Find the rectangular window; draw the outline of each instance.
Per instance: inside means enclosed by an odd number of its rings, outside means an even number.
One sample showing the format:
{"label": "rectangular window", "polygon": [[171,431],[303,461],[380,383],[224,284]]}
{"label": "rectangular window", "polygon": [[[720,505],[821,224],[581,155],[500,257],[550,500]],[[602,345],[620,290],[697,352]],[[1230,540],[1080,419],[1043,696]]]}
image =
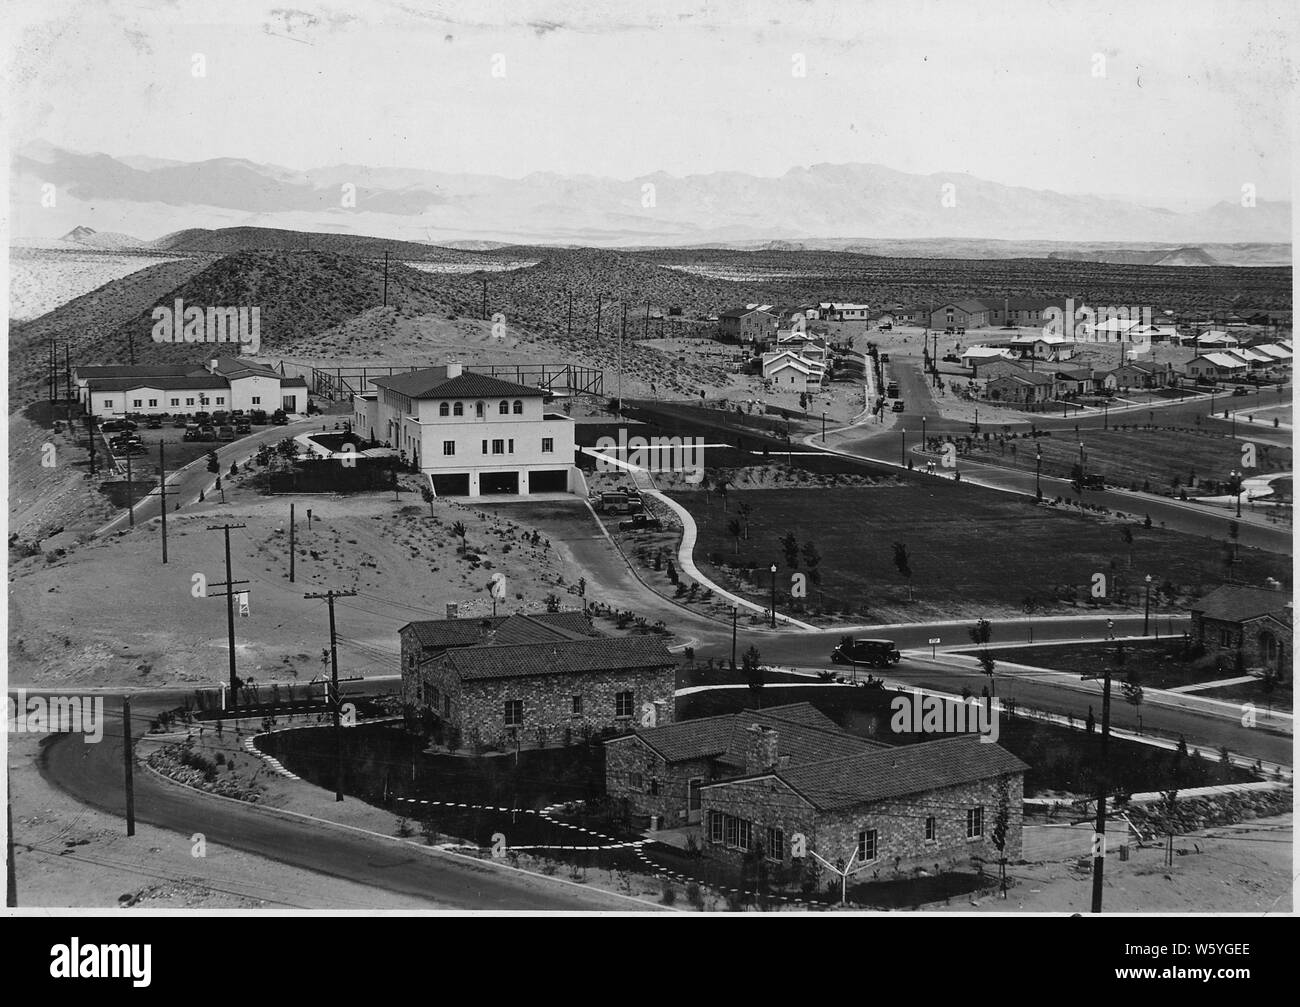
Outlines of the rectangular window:
{"label": "rectangular window", "polygon": [[553,453],[553,438],[542,438],[542,453]]}
{"label": "rectangular window", "polygon": [[455,440],[448,440],[443,442],[443,452],[444,456],[453,456],[455,453]]}
{"label": "rectangular window", "polygon": [[649,791],[650,796],[659,796],[660,792],[660,784],[658,778],[652,777],[649,782]]}
{"label": "rectangular window", "polygon": [[492,444],[492,454],[497,455],[504,454],[504,439],[493,439]]}
{"label": "rectangular window", "polygon": [[766,845],[766,855],[768,859],[779,863],[784,861],[784,838],[782,829],[769,827],[766,831],[767,836]]}
{"label": "rectangular window", "polygon": [[983,811],[982,807],[976,807],[967,810],[966,814],[967,818],[967,825],[966,830],[967,838],[975,838],[983,835]]}
{"label": "rectangular window", "polygon": [[573,695],[571,702],[571,712],[574,716],[583,714],[583,697],[580,695]]}
{"label": "rectangular window", "polygon": [[139,399],[132,400],[133,408],[138,408],[142,406],[142,401],[143,400]]}
{"label": "rectangular window", "polygon": [[925,819],[924,831],[924,837],[926,842],[933,842],[937,841],[937,825],[935,816],[930,816]]}
{"label": "rectangular window", "polygon": [[452,712],[452,703],[450,694],[445,694],[443,698],[444,717],[450,719]]}
{"label": "rectangular window", "polygon": [[422,688],[424,706],[432,706],[435,702],[434,698],[433,687],[428,683],[423,683]]}
{"label": "rectangular window", "polygon": [[173,398],[169,400],[171,406],[179,406],[179,398]]}
{"label": "rectangular window", "polygon": [[633,791],[638,792],[642,791],[644,787],[642,773],[629,773],[629,788]]}
{"label": "rectangular window", "polygon": [[260,405],[260,396],[253,396],[251,399],[251,405]]}
{"label": "rectangular window", "polygon": [[752,823],[747,820],[739,820],[738,825],[738,848],[744,851],[749,851],[752,846]]}
{"label": "rectangular window", "polygon": [[107,399],[103,402],[106,409],[111,409],[113,406],[113,399]]}
{"label": "rectangular window", "polygon": [[615,697],[616,717],[622,718],[626,717],[630,718],[633,714],[633,710],[634,696],[632,691],[623,691],[616,693]]}
{"label": "rectangular window", "polygon": [[739,823],[737,819],[730,815],[724,815],[724,841],[726,846],[734,848],[738,845]]}
{"label": "rectangular window", "polygon": [[1233,641],[1231,631],[1226,629],[1221,629],[1219,632],[1219,642],[1220,646],[1231,646]]}
{"label": "rectangular window", "polygon": [[508,453],[513,454],[514,450],[514,440],[509,438],[508,443]]}
{"label": "rectangular window", "polygon": [[858,836],[858,863],[868,863],[877,859],[878,852],[877,843],[877,830],[873,829],[860,830]]}
{"label": "rectangular window", "polygon": [[186,406],[192,406],[196,403],[193,397],[187,397],[186,400]]}
{"label": "rectangular window", "polygon": [[506,727],[517,726],[521,726],[523,722],[523,705],[521,700],[506,700],[504,703],[504,722]]}
{"label": "rectangular window", "polygon": [[708,811],[708,836],[710,842],[720,844],[723,840],[723,828],[722,815],[714,811]]}
{"label": "rectangular window", "polygon": [[225,402],[225,398],[221,396],[217,396],[215,402],[218,405],[223,405]]}
{"label": "rectangular window", "polygon": [[482,453],[487,455],[488,451],[488,442],[486,439],[482,441]]}
{"label": "rectangular window", "polygon": [[158,399],[148,399],[148,403],[150,407],[157,407],[158,403]]}

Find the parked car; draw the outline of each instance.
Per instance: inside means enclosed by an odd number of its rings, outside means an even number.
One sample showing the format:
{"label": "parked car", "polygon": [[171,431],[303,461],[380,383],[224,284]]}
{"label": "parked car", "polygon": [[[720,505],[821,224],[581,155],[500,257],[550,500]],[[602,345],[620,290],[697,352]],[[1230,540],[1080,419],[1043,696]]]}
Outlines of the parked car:
{"label": "parked car", "polygon": [[137,424],[127,419],[111,419],[100,423],[100,431],[106,433],[121,431],[132,431],[137,429]]}
{"label": "parked car", "polygon": [[638,514],[627,520],[620,521],[618,527],[620,531],[637,530],[662,530],[663,526],[662,521],[658,518],[649,516],[643,513]]}
{"label": "parked car", "polygon": [[1248,390],[1243,386],[1239,385],[1233,388],[1232,396],[1244,396],[1248,394]]}
{"label": "parked car", "polygon": [[275,425],[286,425],[288,422],[288,417],[283,409],[277,409],[272,416],[272,423]]}
{"label": "parked car", "polygon": [[236,439],[236,433],[234,427],[228,425],[224,425],[219,428],[218,435],[219,440],[224,441],[232,441]]}
{"label": "parked car", "polygon": [[899,400],[894,401],[891,408],[893,412],[903,412],[905,408],[903,400],[899,399]]}
{"label": "parked car", "polygon": [[195,422],[201,425],[211,422],[211,416],[209,412],[205,411],[200,411],[195,413],[193,417]]}
{"label": "parked car", "polygon": [[954,363],[960,363],[960,357],[954,354],[948,354],[943,357],[943,362]]}
{"label": "parked car", "polygon": [[241,417],[235,425],[235,433],[241,436],[251,434],[251,425],[246,418]]}
{"label": "parked car", "polygon": [[193,442],[201,440],[201,428],[196,424],[188,424],[182,438],[183,441],[188,441]]}
{"label": "parked car", "polygon": [[268,419],[266,410],[260,409],[252,409],[249,415],[251,422],[258,425],[265,425]]}
{"label": "parked car", "polygon": [[174,428],[181,429],[186,429],[189,425],[189,420],[187,416],[183,414],[177,414],[173,420],[172,425]]}
{"label": "parked car", "polygon": [[132,442],[122,450],[115,453],[124,455],[135,456],[146,454],[148,450],[144,444],[140,442]]}
{"label": "parked car", "polygon": [[211,422],[216,426],[220,427],[227,424],[228,420],[228,413],[224,410],[217,410],[212,413]]}
{"label": "parked car", "polygon": [[162,429],[163,425],[162,416],[152,416],[147,420],[146,425],[147,429]]}
{"label": "parked car", "polygon": [[199,431],[199,435],[197,439],[203,441],[214,441],[218,439],[216,428],[210,424],[201,424]]}
{"label": "parked car", "polygon": [[845,663],[864,664],[881,667],[900,663],[901,654],[893,641],[886,639],[846,639],[832,651],[831,658],[833,663],[841,664]]}

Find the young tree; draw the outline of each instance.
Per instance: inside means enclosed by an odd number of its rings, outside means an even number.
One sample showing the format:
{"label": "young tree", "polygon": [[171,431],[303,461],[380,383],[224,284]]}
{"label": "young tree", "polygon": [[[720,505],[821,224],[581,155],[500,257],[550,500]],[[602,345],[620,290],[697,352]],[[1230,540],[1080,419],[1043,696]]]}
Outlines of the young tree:
{"label": "young tree", "polygon": [[910,566],[910,556],[906,545],[901,542],[895,542],[892,547],[893,551],[893,561],[898,571],[907,581],[909,601],[913,601],[912,578],[912,570]]}
{"label": "young tree", "polygon": [[746,502],[739,502],[737,510],[742,523],[743,533],[743,537],[747,542],[749,538],[749,518],[752,512],[752,506]]}
{"label": "young tree", "polygon": [[467,550],[467,529],[465,525],[462,521],[458,520],[452,524],[450,530],[453,535],[461,539],[461,544],[460,551],[463,555]]}
{"label": "young tree", "polygon": [[733,537],[735,554],[739,555],[739,544],[741,539],[742,529],[740,521],[734,518],[728,522],[728,532]]}
{"label": "young tree", "polygon": [[1129,556],[1129,567],[1133,567],[1134,557],[1133,552],[1134,538],[1131,527],[1126,525],[1122,528],[1121,535],[1123,541],[1128,548]]}
{"label": "young tree", "polygon": [[981,648],[977,656],[981,670],[989,679],[990,695],[994,693],[994,678],[995,662],[988,647],[991,637],[991,623],[985,619],[979,619],[976,624],[968,630],[972,642]]}
{"label": "young tree", "polygon": [[1010,806],[1009,777],[1001,776],[997,784],[997,804],[992,829],[991,839],[999,854],[1000,890],[1002,898],[1006,898],[1007,885],[1006,880],[1006,846],[1009,835],[1010,823]]}
{"label": "young tree", "polygon": [[764,684],[763,672],[760,661],[760,653],[752,643],[742,655],[742,668],[749,688],[757,698]]}
{"label": "young tree", "polygon": [[1142,731],[1142,724],[1141,707],[1144,696],[1140,673],[1136,668],[1129,668],[1124,677],[1121,684],[1121,691],[1126,702],[1133,706],[1137,718],[1139,735]]}
{"label": "young tree", "polygon": [[804,563],[807,568],[809,579],[815,584],[820,584],[821,578],[819,566],[822,558],[814,542],[810,540],[803,545],[803,555]]}
{"label": "young tree", "polygon": [[797,538],[793,532],[790,531],[780,540],[787,567],[797,568],[800,554],[800,548]]}
{"label": "young tree", "polygon": [[207,471],[211,473],[219,473],[220,469],[218,458],[216,450],[207,452]]}
{"label": "young tree", "polygon": [[431,487],[424,483],[421,487],[421,495],[423,500],[429,505],[432,518],[434,515],[434,505],[436,496]]}

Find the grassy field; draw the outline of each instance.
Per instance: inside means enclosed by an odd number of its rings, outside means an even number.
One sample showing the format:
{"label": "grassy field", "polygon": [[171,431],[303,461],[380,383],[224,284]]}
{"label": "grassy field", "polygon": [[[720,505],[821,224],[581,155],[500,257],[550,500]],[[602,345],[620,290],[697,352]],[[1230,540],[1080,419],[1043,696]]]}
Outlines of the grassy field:
{"label": "grassy field", "polygon": [[[1146,487],[1155,492],[1187,491],[1190,497],[1202,491],[1200,484],[1205,480],[1224,481],[1232,469],[1241,467],[1242,443],[1215,433],[1185,430],[1148,429],[1130,426],[1126,429],[1088,430],[1082,437],[1087,473],[1101,473],[1108,484],[1140,490]],[[992,461],[1034,471],[1036,449],[1042,448],[1042,474],[1068,479],[1080,458],[1080,440],[1070,434],[1001,440],[996,433],[974,445],[976,458],[985,457]],[[1260,443],[1257,447],[1257,468],[1248,472],[1250,476],[1290,470],[1293,463],[1292,450]],[[1148,416],[1144,412],[1139,418],[1144,424]]]}
{"label": "grassy field", "polygon": [[1214,659],[1205,657],[1195,658],[1185,653],[1182,638],[1172,640],[1124,642],[1122,660],[1119,643],[1046,645],[992,650],[993,657],[999,661],[1072,672],[1100,673],[1109,667],[1115,682],[1121,680],[1129,670],[1137,672],[1143,685],[1161,690],[1192,684],[1209,682],[1232,676],[1234,672],[1221,670]]}
{"label": "grassy field", "polygon": [[[851,608],[872,621],[915,621],[1021,612],[1027,598],[1061,612],[1089,603],[1091,578],[1097,571],[1109,574],[1110,600],[1142,604],[1141,579],[1150,572],[1162,591],[1153,592],[1153,608],[1160,606],[1162,592],[1182,601],[1225,579],[1225,547],[1173,531],[1131,525],[1133,545],[1125,544],[1119,522],[1066,514],[1002,494],[936,480],[912,480],[901,484],[851,488],[732,490],[727,511],[700,492],[679,492],[675,497],[691,511],[700,529],[696,558],[724,586],[735,586],[760,604],[770,598],[769,564],[777,563],[778,604],[790,607],[792,574],[802,572],[810,577],[805,611]],[[1262,551],[1242,549],[1238,576],[1245,583],[1259,583],[1271,575],[1290,586],[1290,562]],[[915,601],[908,601],[908,583],[895,566],[893,544],[900,541],[908,550]],[[748,535],[737,540],[728,529],[743,504],[748,506]],[[788,563],[780,540],[792,532],[801,548],[796,566]],[[817,586],[802,546],[811,541],[822,559],[816,568],[822,582]],[[757,574],[737,580],[735,569],[753,567]]]}

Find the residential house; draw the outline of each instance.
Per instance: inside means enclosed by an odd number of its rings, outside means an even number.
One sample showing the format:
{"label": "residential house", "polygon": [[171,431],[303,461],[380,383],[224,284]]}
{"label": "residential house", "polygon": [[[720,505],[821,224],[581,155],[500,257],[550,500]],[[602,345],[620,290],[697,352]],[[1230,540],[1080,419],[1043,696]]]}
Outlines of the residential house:
{"label": "residential house", "polygon": [[1176,382],[1176,375],[1171,363],[1129,362],[1104,373],[1103,386],[1110,391],[1122,391],[1134,388],[1147,389],[1171,386]]}
{"label": "residential house", "polygon": [[[758,855],[783,868],[791,865],[796,839],[824,860],[866,867],[857,877],[858,881],[900,876],[918,869],[939,870],[995,863],[1001,855],[1012,861],[1020,856],[1024,773],[1029,766],[1000,746],[967,733],[914,744],[781,762],[781,724],[752,727],[745,774],[700,785],[705,853],[735,864]],[[1002,807],[1008,817],[1004,848],[1000,853],[993,841],[993,825]]]}
{"label": "residential house", "polygon": [[765,354],[762,359],[762,376],[766,381],[770,381],[774,390],[802,393],[819,390],[824,370],[821,365],[815,364],[792,351],[784,350]]}
{"label": "residential house", "polygon": [[985,346],[971,346],[961,354],[961,367],[978,370],[981,366],[991,361],[1003,359],[1012,360],[1016,358],[1015,352],[1009,348]]}
{"label": "residential house", "polygon": [[1241,342],[1238,338],[1222,330],[1212,329],[1201,332],[1195,339],[1195,345],[1200,349],[1223,348],[1236,347]]}
{"label": "residential house", "polygon": [[1224,585],[1207,594],[1192,606],[1191,638],[1203,646],[1208,654],[1220,658],[1225,672],[1272,671],[1288,681],[1293,658],[1292,627],[1293,604],[1289,596],[1278,591],[1235,585]]}
{"label": "residential house", "polygon": [[870,304],[845,302],[822,302],[819,306],[820,317],[824,320],[845,322],[852,321],[867,321],[871,313]]}
{"label": "residential house", "polygon": [[265,365],[254,364],[237,357],[213,357],[204,363],[190,362],[162,365],[81,365],[74,370],[74,377],[79,401],[88,412],[99,417],[123,416],[127,413],[145,415],[185,415],[202,411],[263,409],[269,413],[279,409],[294,413],[306,410],[308,391],[306,379],[284,375]]}
{"label": "residential house", "polygon": [[1012,339],[1012,348],[1022,357],[1032,357],[1038,360],[1057,362],[1067,360],[1073,357],[1076,347],[1075,341],[1057,335],[1029,335]]}
{"label": "residential house", "polygon": [[765,743],[775,747],[775,761],[786,765],[875,750],[885,746],[848,734],[808,702],[702,718],[644,729],[605,742],[606,790],[608,797],[625,802],[630,814],[640,817],[657,817],[666,828],[701,821],[700,789],[706,784],[759,769],[754,757],[755,730],[763,730]]}
{"label": "residential house", "polygon": [[1283,346],[1277,343],[1270,343],[1256,346],[1252,348],[1268,356],[1273,360],[1273,366],[1291,363],[1292,358],[1292,354],[1290,350]]}
{"label": "residential house", "polygon": [[574,422],[562,413],[545,411],[543,390],[464,370],[460,364],[452,364],[370,379],[376,392],[354,397],[354,426],[397,449],[430,479],[433,491],[440,496],[479,496],[483,494],[533,494],[547,492],[571,492],[585,484],[574,463]]}
{"label": "residential house", "polygon": [[999,301],[994,298],[985,299],[988,309],[988,321],[990,325],[1001,327],[1042,327],[1047,321],[1047,308],[1055,307],[1064,311],[1065,301],[1061,299],[1030,297],[1005,297]]}
{"label": "residential house", "polygon": [[1248,370],[1248,365],[1241,359],[1222,353],[1208,353],[1196,357],[1187,363],[1185,373],[1191,378],[1199,382],[1213,382],[1244,378]]}
{"label": "residential house", "polygon": [[985,395],[989,400],[1017,405],[1031,405],[1049,401],[1059,396],[1058,385],[1054,374],[1037,371],[1031,371],[1018,374],[1008,374],[988,381],[985,387]]}
{"label": "residential house", "polygon": [[755,306],[749,307],[741,306],[721,312],[718,319],[722,338],[739,343],[749,343],[766,344],[774,337],[778,323],[777,316],[769,310]]}
{"label": "residential house", "polygon": [[[472,744],[560,738],[567,727],[570,733],[628,729],[638,724],[653,725],[672,722],[677,661],[658,636],[602,637],[572,619],[548,621],[540,616],[511,616],[493,624],[478,642],[464,643],[483,629],[479,620],[464,620],[470,631],[459,635],[444,625],[412,624],[403,628],[403,696],[410,721],[433,720]],[[560,613],[572,617],[581,613]]]}

